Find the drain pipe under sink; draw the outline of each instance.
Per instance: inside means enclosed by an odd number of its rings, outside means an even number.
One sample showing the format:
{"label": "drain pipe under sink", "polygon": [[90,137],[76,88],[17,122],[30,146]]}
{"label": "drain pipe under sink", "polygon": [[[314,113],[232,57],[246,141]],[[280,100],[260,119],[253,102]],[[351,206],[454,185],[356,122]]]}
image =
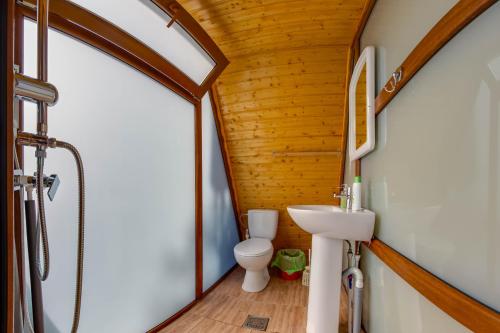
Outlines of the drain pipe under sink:
{"label": "drain pipe under sink", "polygon": [[[348,292],[348,333],[361,333],[361,323],[362,303],[364,283],[363,280],[363,273],[359,268],[355,267],[350,267],[343,271],[342,276],[343,283],[346,288]],[[352,283],[349,287],[348,278],[349,276],[352,276]]]}

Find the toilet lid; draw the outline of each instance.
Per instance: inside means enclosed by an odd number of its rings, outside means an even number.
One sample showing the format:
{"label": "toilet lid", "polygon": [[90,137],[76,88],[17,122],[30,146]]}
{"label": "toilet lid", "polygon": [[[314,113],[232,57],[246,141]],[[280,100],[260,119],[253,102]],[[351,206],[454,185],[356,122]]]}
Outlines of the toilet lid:
{"label": "toilet lid", "polygon": [[269,239],[257,238],[252,238],[239,243],[235,246],[234,250],[238,255],[245,256],[260,256],[268,252],[273,250],[272,244]]}

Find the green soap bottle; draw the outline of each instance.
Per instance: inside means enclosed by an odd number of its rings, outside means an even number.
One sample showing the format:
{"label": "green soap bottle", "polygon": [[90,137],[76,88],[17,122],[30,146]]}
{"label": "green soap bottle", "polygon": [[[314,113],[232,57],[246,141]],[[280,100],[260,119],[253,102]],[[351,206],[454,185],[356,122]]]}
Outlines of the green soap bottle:
{"label": "green soap bottle", "polygon": [[347,207],[347,198],[344,196],[342,196],[340,200],[340,208],[346,209]]}
{"label": "green soap bottle", "polygon": [[352,210],[354,211],[358,211],[362,210],[361,205],[362,191],[362,187],[361,189],[362,183],[361,176],[355,176],[354,181],[352,189]]}

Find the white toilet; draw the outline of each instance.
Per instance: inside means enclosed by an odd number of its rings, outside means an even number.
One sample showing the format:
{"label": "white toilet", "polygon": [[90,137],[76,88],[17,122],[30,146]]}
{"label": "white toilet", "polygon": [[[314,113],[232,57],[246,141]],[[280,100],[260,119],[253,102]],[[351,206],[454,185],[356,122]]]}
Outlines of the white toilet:
{"label": "white toilet", "polygon": [[237,244],[234,248],[234,253],[236,260],[240,266],[244,268],[246,272],[243,284],[242,289],[248,292],[258,292],[264,289],[268,284],[270,277],[267,267],[273,255],[273,247],[271,242],[276,236],[278,221],[278,210],[255,209],[248,211],[248,225],[250,238]]}

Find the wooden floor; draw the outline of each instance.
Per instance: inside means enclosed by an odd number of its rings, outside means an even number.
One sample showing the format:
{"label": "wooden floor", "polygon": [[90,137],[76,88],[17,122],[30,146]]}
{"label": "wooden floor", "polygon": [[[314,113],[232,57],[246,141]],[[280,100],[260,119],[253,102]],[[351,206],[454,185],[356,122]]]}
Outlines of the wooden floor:
{"label": "wooden floor", "polygon": [[[247,293],[240,288],[244,275],[244,270],[238,267],[218,286],[188,312],[164,329],[159,333],[217,333],[262,332],[241,328],[248,315],[262,316],[271,318],[266,332],[293,333],[305,333],[306,327],[308,288],[301,285],[301,281],[283,281],[272,272],[271,281],[264,291],[257,293]],[[340,313],[341,327],[340,332],[347,332],[346,296],[342,295],[341,314]]]}

